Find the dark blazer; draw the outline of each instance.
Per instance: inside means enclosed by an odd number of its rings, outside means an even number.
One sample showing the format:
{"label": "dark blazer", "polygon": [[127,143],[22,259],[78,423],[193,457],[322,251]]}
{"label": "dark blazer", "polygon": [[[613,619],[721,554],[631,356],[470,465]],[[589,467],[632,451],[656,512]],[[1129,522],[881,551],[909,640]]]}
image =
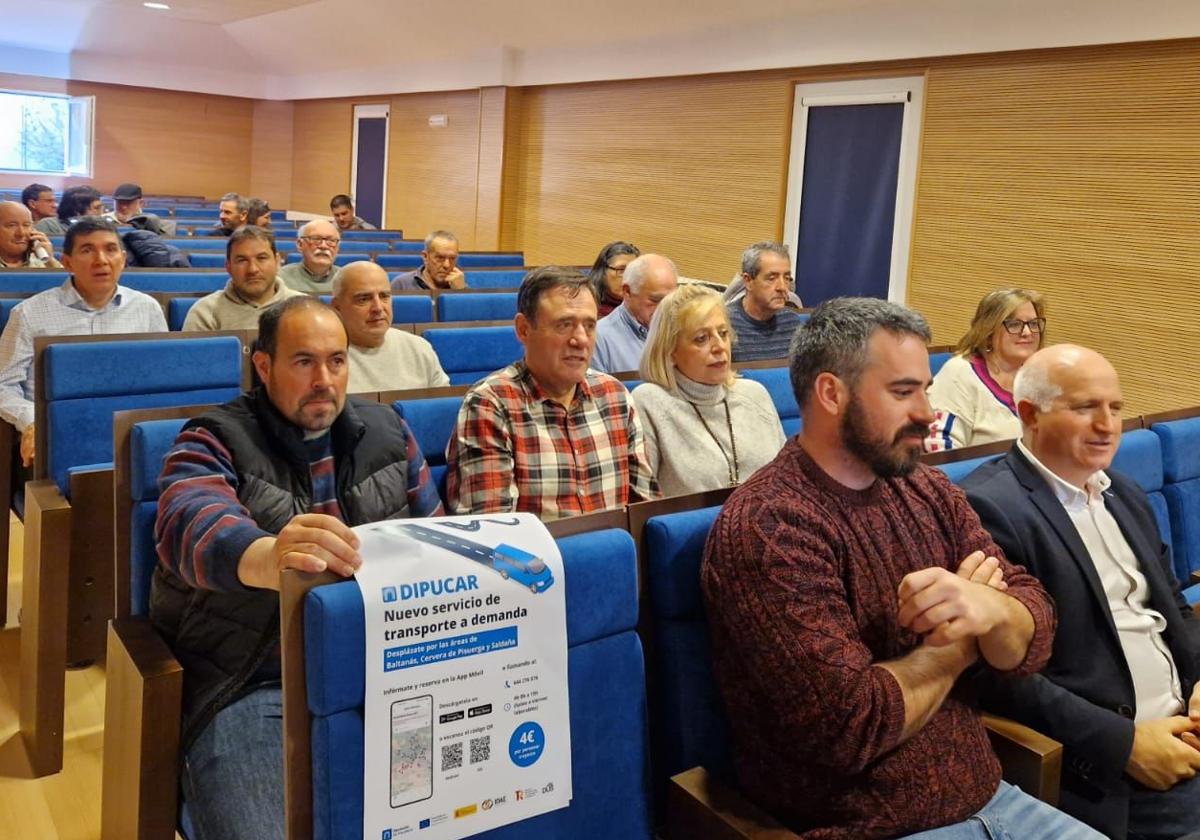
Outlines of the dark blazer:
{"label": "dark blazer", "polygon": [[[1042,673],[1022,679],[1008,678],[982,668],[979,689],[984,708],[1035,728],[1065,745],[1060,808],[1117,840],[1126,838],[1130,779],[1124,773],[1133,742],[1135,706],[1134,686],[1101,582],[1079,534],[1048,483],[1015,445],[1004,458],[984,465],[961,482],[968,499],[1008,559],[1035,574],[1058,604],[1058,626],[1050,662]],[[1178,671],[1186,705],[1200,667],[1200,623],[1182,596],[1145,493],[1130,478],[1108,470],[1112,484],[1103,497],[1137,559],[1150,588],[1149,605],[1166,617],[1165,639]]]}

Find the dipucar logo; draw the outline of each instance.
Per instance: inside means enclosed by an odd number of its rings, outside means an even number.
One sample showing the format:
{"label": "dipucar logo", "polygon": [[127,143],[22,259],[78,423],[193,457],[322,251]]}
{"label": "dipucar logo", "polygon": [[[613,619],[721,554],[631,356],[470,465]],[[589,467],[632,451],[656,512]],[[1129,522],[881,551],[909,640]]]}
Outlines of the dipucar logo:
{"label": "dipucar logo", "polygon": [[397,595],[396,588],[392,586],[387,586],[382,588],[382,599],[384,603],[394,602],[397,601]]}

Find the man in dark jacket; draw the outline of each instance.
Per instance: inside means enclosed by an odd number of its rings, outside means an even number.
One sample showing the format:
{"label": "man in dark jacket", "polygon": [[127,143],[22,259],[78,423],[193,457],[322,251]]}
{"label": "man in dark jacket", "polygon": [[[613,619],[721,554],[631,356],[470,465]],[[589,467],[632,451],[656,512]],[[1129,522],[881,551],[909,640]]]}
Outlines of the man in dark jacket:
{"label": "man in dark jacket", "polygon": [[1102,356],[1086,348],[1063,344],[1041,350],[1024,364],[1013,387],[1024,434],[1005,458],[981,467],[962,483],[970,502],[1010,562],[1024,565],[1057,601],[1059,621],[1050,661],[1042,673],[1019,679],[984,677],[984,706],[1027,724],[1064,743],[1061,808],[1116,840],[1164,840],[1200,830],[1200,692],[1196,688],[1200,655],[1200,624],[1182,597],[1146,495],[1133,480],[1109,469],[1121,436],[1122,393],[1116,371]]}
{"label": "man in dark jacket", "polygon": [[155,535],[159,559],[152,588],[151,617],[185,668],[182,785],[196,840],[234,837],[283,838],[282,741],[278,606],[280,571],[287,568],[313,572],[328,570],[349,578],[361,563],[351,526],[392,518],[440,515],[442,508],[421,453],[409,429],[389,406],[346,398],[349,337],[334,311],[314,298],[295,297],[269,309],[259,319],[259,347],[252,358],[262,386],[187,423],[164,462]]}

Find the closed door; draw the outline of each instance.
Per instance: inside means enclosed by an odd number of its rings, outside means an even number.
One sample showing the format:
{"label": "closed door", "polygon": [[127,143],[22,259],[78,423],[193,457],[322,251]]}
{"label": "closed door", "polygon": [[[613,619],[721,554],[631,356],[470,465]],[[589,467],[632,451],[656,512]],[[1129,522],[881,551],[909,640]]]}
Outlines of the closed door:
{"label": "closed door", "polygon": [[383,228],[386,208],[386,193],[388,126],[389,115],[387,106],[355,106],[354,154],[352,180],[352,196],[354,200],[356,214],[377,227]]}

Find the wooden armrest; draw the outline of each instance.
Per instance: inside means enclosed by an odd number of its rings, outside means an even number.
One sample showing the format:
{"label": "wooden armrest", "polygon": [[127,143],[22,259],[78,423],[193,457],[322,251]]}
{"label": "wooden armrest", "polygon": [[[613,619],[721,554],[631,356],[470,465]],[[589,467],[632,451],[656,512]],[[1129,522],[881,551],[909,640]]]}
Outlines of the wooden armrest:
{"label": "wooden armrest", "polygon": [[183,670],[163,640],[145,617],[127,617],[110,622],[108,636],[101,812],[101,840],[174,840],[177,817],[177,787]]}
{"label": "wooden armrest", "polygon": [[668,792],[666,840],[694,840],[699,837],[708,840],[798,840],[798,836],[741,796],[736,790],[714,778],[702,767],[696,767],[670,778]]}
{"label": "wooden armrest", "polygon": [[113,471],[110,465],[100,465],[71,472],[69,488],[72,508],[71,527],[70,573],[68,599],[67,662],[103,662],[105,656],[107,623],[114,613],[114,494]]}
{"label": "wooden armrest", "polygon": [[991,739],[993,748],[1000,760],[1005,780],[1047,803],[1056,806],[1058,802],[1063,748],[1060,743],[1026,726],[1008,719],[985,714],[982,719]]}

